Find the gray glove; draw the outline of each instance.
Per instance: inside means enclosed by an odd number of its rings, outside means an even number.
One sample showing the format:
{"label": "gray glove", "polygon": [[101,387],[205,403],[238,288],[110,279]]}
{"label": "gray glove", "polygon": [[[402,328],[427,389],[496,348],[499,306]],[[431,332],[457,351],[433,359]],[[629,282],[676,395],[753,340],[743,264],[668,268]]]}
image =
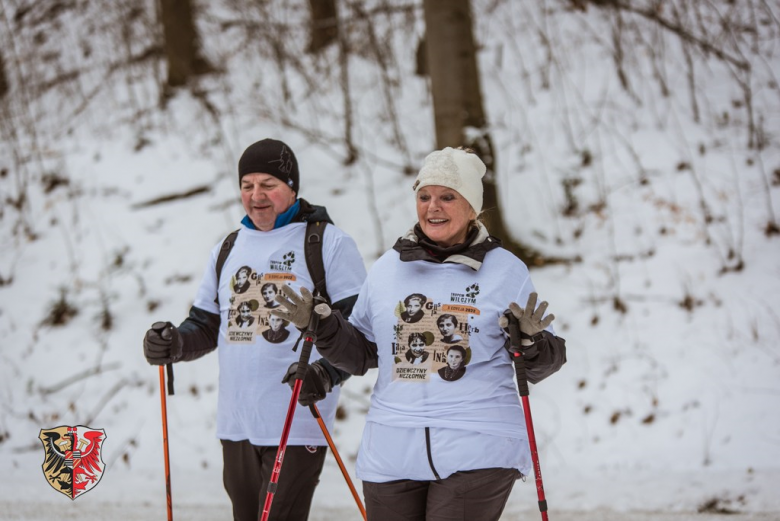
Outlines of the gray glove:
{"label": "gray glove", "polygon": [[[310,406],[325,398],[327,394],[332,388],[332,381],[326,369],[319,362],[315,362],[307,366],[307,370],[303,382],[298,399],[299,403],[304,406]],[[294,362],[289,367],[285,375],[282,380],[282,383],[288,383],[292,389],[295,383],[295,376],[297,372],[298,362]]]}
{"label": "gray glove", "polygon": [[282,285],[281,290],[274,299],[286,309],[276,309],[270,311],[271,314],[288,321],[293,324],[300,330],[305,330],[309,325],[313,308],[323,319],[331,314],[331,308],[323,302],[313,307],[314,300],[313,296],[307,288],[302,287],[300,296],[290,286]]}
{"label": "gray glove", "polygon": [[[546,301],[541,302],[536,308],[537,297],[537,293],[534,292],[529,295],[525,309],[521,308],[517,303],[513,302],[509,304],[509,309],[514,317],[518,319],[521,337],[523,339],[530,339],[548,327],[553,321],[555,317],[552,313],[545,317],[544,314],[548,306]],[[505,329],[508,325],[508,321],[506,316],[502,315],[499,319],[499,325]]]}
{"label": "gray glove", "polygon": [[169,322],[155,322],[145,335],[143,343],[145,356],[148,362],[153,365],[164,365],[176,362],[181,358],[183,347],[183,340],[176,327]]}

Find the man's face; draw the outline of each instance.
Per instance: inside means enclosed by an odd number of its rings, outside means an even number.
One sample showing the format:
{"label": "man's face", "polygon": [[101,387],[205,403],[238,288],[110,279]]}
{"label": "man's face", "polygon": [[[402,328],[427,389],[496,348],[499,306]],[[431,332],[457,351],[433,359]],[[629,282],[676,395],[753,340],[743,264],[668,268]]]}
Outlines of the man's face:
{"label": "man's face", "polygon": [[410,299],[409,303],[407,307],[407,313],[411,316],[416,314],[421,308],[421,303],[419,299]]}
{"label": "man's face", "polygon": [[450,368],[454,370],[460,367],[461,363],[462,365],[463,358],[462,354],[458,351],[452,348],[447,354],[447,363]]}
{"label": "man's face", "polygon": [[255,227],[262,231],[269,231],[274,228],[276,217],[284,212],[292,206],[296,198],[295,192],[283,182],[275,177],[265,173],[251,173],[243,176],[240,184],[242,205]]}
{"label": "man's face", "polygon": [[455,326],[451,319],[448,318],[441,321],[439,325],[440,332],[444,337],[448,337],[452,336],[455,330]]}
{"label": "man's face", "polygon": [[283,320],[280,318],[273,315],[270,315],[269,320],[269,324],[272,330],[275,331],[279,331],[281,328],[283,324]]}
{"label": "man's face", "polygon": [[242,286],[246,283],[248,279],[248,275],[247,271],[242,269],[238,272],[236,277],[237,283],[238,286]]}
{"label": "man's face", "polygon": [[274,286],[267,286],[262,292],[263,297],[265,301],[269,303],[274,302],[275,297],[277,292]]}
{"label": "man's face", "polygon": [[415,337],[410,344],[410,348],[415,356],[416,357],[422,356],[425,348],[425,344],[423,340],[419,337]]}

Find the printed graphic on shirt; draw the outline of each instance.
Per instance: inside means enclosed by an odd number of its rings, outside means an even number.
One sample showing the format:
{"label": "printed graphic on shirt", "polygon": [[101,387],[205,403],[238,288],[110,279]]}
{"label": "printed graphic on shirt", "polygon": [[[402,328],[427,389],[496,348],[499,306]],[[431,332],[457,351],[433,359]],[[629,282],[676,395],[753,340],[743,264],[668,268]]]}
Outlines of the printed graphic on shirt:
{"label": "printed graphic on shirt", "polygon": [[472,304],[472,305],[476,304],[476,299],[480,292],[478,283],[473,283],[465,289],[465,293],[453,292],[451,294],[450,301],[456,303]]}
{"label": "printed graphic on shirt", "polygon": [[292,272],[292,267],[295,262],[295,255],[294,251],[289,251],[283,255],[281,260],[273,259],[270,260],[270,270],[276,272]]}
{"label": "printed graphic on shirt", "polygon": [[428,382],[433,372],[446,381],[455,381],[465,376],[471,357],[471,350],[469,346],[469,335],[472,331],[468,323],[470,315],[480,315],[479,310],[475,307],[458,304],[444,304],[433,302],[423,294],[415,293],[409,295],[395,307],[395,315],[399,318],[395,328],[393,380]]}
{"label": "printed graphic on shirt", "polygon": [[227,342],[233,344],[246,344],[255,342],[257,335],[261,335],[268,343],[282,343],[289,337],[288,322],[282,319],[270,315],[270,311],[280,305],[274,300],[281,285],[296,280],[295,274],[289,273],[258,273],[248,266],[242,266],[231,279],[232,294],[230,300],[231,305],[228,316],[227,335]]}

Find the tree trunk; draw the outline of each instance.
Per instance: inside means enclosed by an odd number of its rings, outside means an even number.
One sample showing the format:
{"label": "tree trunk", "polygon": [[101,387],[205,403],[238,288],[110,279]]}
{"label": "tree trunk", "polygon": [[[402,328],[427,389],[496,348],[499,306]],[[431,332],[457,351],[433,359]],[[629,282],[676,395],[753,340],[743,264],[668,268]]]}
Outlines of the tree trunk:
{"label": "tree trunk", "polygon": [[464,130],[465,126],[483,127],[485,123],[472,31],[469,0],[425,0],[423,4],[426,27],[426,40],[427,68],[431,77],[437,146],[442,147],[451,146],[456,147],[464,144]]}
{"label": "tree trunk", "polygon": [[485,222],[491,234],[499,238],[505,247],[528,263],[537,264],[540,255],[532,249],[513,240],[505,226],[498,195],[495,174],[495,156],[484,110],[472,26],[470,0],[423,0],[426,29],[425,41],[427,70],[430,75],[434,109],[437,148],[465,146],[474,150],[487,166],[487,172],[483,180],[484,197],[482,218]]}
{"label": "tree trunk", "polygon": [[339,28],[338,24],[336,0],[309,0],[310,16],[310,25],[309,42],[305,51],[314,54],[318,53],[337,41]]}
{"label": "tree trunk", "polygon": [[193,9],[191,0],[160,0],[160,13],[164,38],[164,49],[168,65],[167,86],[172,87],[184,86],[193,76],[206,73],[211,69],[206,60],[201,57],[200,53],[198,33],[195,25]]}
{"label": "tree trunk", "polygon": [[7,79],[5,62],[3,53],[0,50],[0,100],[2,100],[8,93],[10,89],[8,79]]}

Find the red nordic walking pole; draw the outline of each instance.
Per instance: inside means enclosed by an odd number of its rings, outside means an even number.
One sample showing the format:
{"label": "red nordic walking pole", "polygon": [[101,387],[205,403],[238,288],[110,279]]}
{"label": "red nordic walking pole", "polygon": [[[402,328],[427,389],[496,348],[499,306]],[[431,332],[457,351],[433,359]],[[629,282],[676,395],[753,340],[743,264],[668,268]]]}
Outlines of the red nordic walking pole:
{"label": "red nordic walking pole", "polygon": [[542,521],[548,521],[547,508],[547,502],[545,497],[542,476],[530,407],[530,402],[528,397],[530,393],[526,376],[524,360],[522,354],[522,349],[519,325],[517,318],[509,310],[505,314],[509,322],[510,342],[510,355],[513,361],[518,384],[518,390],[522,403],[534,470],[539,509],[541,514]]}
{"label": "red nordic walking pole", "polygon": [[297,403],[313,346],[316,339],[316,331],[319,321],[319,315],[314,309],[318,302],[326,302],[319,297],[315,297],[309,324],[303,336],[304,340],[295,378],[293,390],[274,465],[268,487],[264,505],[260,520],[267,521],[269,517],[274,495],[275,494],[294,415]]}
{"label": "red nordic walking pole", "polygon": [[[170,468],[167,417],[166,388],[166,382],[165,367],[160,365],[159,370],[162,423],[164,457],[166,488],[167,510],[167,517],[168,521],[173,521],[172,506],[172,496]],[[171,335],[169,325],[164,322],[157,322],[151,327],[160,334],[163,339],[170,339]],[[168,394],[174,395],[173,384],[173,373],[171,364],[167,364],[168,378]]]}
{"label": "red nordic walking pole", "polygon": [[162,420],[164,456],[165,470],[166,490],[167,506],[167,517],[168,521],[173,521],[172,508],[172,497],[169,454],[167,419],[167,414],[165,380],[164,366],[159,366],[161,400]]}
{"label": "red nordic walking pole", "polygon": [[310,407],[311,411],[318,423],[336,460],[339,467],[343,475],[359,509],[364,520],[368,520],[365,509],[356,490],[337,449],[320,414],[316,404],[312,404]]}

